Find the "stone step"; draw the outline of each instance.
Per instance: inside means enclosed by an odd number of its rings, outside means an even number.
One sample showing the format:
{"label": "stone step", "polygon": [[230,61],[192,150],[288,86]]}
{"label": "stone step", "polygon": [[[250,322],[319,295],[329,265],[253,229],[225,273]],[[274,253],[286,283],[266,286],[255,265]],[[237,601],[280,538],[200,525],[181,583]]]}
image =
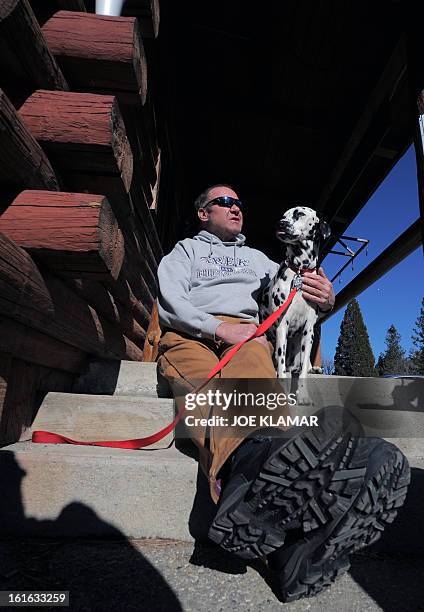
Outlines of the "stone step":
{"label": "stone step", "polygon": [[[9,536],[83,537],[114,536],[118,533],[128,538],[162,538],[189,541],[193,538],[205,540],[215,507],[210,498],[206,479],[198,471],[197,462],[173,448],[135,451],[84,446],[39,444],[19,442],[0,449],[0,537]],[[424,452],[415,447],[414,455],[408,457],[412,470],[412,482],[406,503],[397,521],[389,530],[389,536],[378,543],[378,549],[388,552],[401,552],[424,554],[424,524],[422,520],[422,500],[424,493]]]}
{"label": "stone step", "polygon": [[[103,440],[121,440],[145,437],[158,431],[170,423],[174,417],[174,401],[170,399],[145,396],[127,395],[93,395],[51,392],[46,395],[30,428],[23,433],[21,441],[30,440],[34,430],[43,430],[57,433],[84,441]],[[171,442],[174,435],[170,434],[151,448],[158,446],[164,447]]]}
{"label": "stone step", "polygon": [[[99,360],[94,360],[90,364],[87,372],[78,378],[72,390],[76,393],[99,394],[136,395],[141,395],[154,397],[158,395],[157,364],[152,362],[146,362]],[[162,396],[170,396],[167,385],[163,380],[159,393]]]}
{"label": "stone step", "polygon": [[[127,538],[167,538],[191,541],[188,523],[196,492],[197,463],[172,447],[162,450],[141,450],[137,451],[96,447],[65,445],[35,444],[28,442],[19,442],[0,449],[0,537],[9,536],[116,536],[116,529]],[[207,504],[214,506],[209,497]],[[205,517],[205,509],[199,515]]]}

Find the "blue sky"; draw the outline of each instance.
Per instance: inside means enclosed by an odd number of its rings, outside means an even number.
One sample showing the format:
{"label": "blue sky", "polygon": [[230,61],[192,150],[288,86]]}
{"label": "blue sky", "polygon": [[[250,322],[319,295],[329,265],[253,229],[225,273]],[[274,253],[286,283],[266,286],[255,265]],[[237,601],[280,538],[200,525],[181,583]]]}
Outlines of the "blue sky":
{"label": "blue sky", "polygon": [[[364,207],[345,233],[346,235],[370,239],[367,257],[364,250],[355,260],[353,273],[350,266],[343,272],[341,284],[337,278],[333,285],[336,293],[345,286],[398,236],[418,218],[419,212],[415,157],[412,146],[395,167]],[[420,310],[421,302],[424,292],[424,270],[422,249],[419,248],[357,297],[368,331],[375,358],[385,349],[385,337],[388,327],[393,323],[401,335],[403,347],[408,351],[412,345],[411,333]],[[322,357],[333,358],[343,316],[344,308],[328,320],[322,327]],[[329,255],[323,262],[325,273],[330,279],[342,266],[346,260],[343,256]],[[357,243],[348,243],[353,249],[357,251]]]}

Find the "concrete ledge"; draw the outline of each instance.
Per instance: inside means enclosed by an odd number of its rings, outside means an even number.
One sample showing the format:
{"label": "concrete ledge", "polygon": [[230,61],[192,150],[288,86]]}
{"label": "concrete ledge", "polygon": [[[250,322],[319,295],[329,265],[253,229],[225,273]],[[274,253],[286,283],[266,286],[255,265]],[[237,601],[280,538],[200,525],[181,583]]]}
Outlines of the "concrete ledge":
{"label": "concrete ledge", "polygon": [[[30,429],[23,434],[21,441],[30,440],[33,431],[39,429],[57,433],[84,441],[97,440],[120,440],[143,437],[152,434],[169,424],[174,419],[174,400],[140,396],[127,396],[89,395],[51,392],[45,398]],[[171,433],[159,443],[160,448],[172,442],[173,437]]]}
{"label": "concrete ledge", "polygon": [[191,540],[188,528],[188,522],[196,491],[197,463],[178,452],[175,448],[152,451],[132,451],[102,448],[35,444],[25,442],[11,445],[0,450],[0,536],[70,536],[116,536],[116,530],[128,538],[168,538],[186,541]]}
{"label": "concrete ledge", "polygon": [[110,395],[114,394],[123,395],[131,394],[157,397],[157,377],[156,372],[157,364],[150,362],[119,361],[105,360],[95,360],[90,363],[88,371],[77,379],[73,388],[73,393],[100,394],[106,394]]}
{"label": "concrete ledge", "polygon": [[[198,473],[197,463],[174,449],[134,451],[91,447],[33,444],[25,441],[0,449],[0,537],[18,536],[113,537],[120,535],[130,538],[162,538],[189,541],[193,538],[206,540],[208,528],[216,507],[210,499],[206,479]],[[412,473],[412,480],[405,506],[400,510],[398,518],[376,546],[380,551],[424,554],[424,524],[422,520],[422,502],[424,495],[424,458],[409,457]]]}

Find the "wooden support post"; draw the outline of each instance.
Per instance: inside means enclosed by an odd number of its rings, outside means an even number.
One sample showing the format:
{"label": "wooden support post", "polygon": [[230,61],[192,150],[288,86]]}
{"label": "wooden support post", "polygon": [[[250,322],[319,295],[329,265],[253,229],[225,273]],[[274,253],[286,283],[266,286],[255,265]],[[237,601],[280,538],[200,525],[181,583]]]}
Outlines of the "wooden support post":
{"label": "wooden support post", "polygon": [[41,261],[54,273],[62,277],[81,278],[90,278],[94,280],[103,280],[116,279],[120,272],[124,256],[124,244],[123,237],[109,203],[105,197],[100,195],[26,190],[19,195],[0,218],[0,230],[19,246],[25,248],[31,255]]}
{"label": "wooden support post", "polygon": [[0,68],[2,87],[15,104],[19,104],[32,90],[38,88],[68,90],[68,85],[62,73],[46,43],[38,23],[27,0],[1,0],[0,5],[0,39],[2,43],[0,57]]}
{"label": "wooden support post", "polygon": [[141,36],[137,19],[133,17],[114,17],[66,11],[59,11],[43,26],[43,33],[51,50],[67,78],[73,90],[94,91],[101,93],[113,93],[118,99],[144,103],[147,90],[147,65]]}
{"label": "wooden support post", "polygon": [[59,190],[59,183],[47,157],[16,112],[4,92],[0,89],[0,164],[1,168],[0,183],[3,192],[6,190],[15,191],[25,188]]}
{"label": "wooden support post", "polygon": [[149,325],[144,346],[143,357],[143,361],[150,362],[156,361],[158,353],[158,346],[161,334],[161,329],[160,329],[158,312],[156,300],[152,309],[150,325]]}

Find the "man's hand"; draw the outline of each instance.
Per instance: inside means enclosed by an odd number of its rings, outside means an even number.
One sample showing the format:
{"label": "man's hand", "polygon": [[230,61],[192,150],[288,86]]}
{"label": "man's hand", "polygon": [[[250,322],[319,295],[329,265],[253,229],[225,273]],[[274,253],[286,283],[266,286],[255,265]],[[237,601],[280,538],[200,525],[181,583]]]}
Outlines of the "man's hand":
{"label": "man's hand", "polygon": [[320,267],[318,273],[314,272],[305,272],[302,276],[303,283],[302,286],[302,296],[306,299],[319,305],[320,310],[325,312],[330,310],[334,306],[335,300],[335,296],[332,284],[326,276],[322,267]]}
{"label": "man's hand", "polygon": [[[217,327],[215,333],[215,337],[222,340],[226,343],[232,345],[239,343],[239,342],[248,338],[255,332],[257,325],[253,323],[239,323],[241,324],[224,322]],[[265,336],[263,335],[253,339],[259,342],[268,348],[268,342]]]}

